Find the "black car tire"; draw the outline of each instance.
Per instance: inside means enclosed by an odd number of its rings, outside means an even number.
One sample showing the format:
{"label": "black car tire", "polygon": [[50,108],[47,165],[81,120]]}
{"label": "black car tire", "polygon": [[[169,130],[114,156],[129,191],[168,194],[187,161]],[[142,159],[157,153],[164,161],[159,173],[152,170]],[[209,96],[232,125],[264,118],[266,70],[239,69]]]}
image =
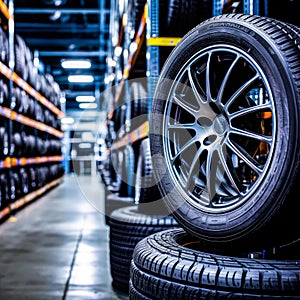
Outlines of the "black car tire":
{"label": "black car tire", "polygon": [[173,229],[153,234],[139,242],[135,248],[131,265],[131,284],[130,299],[191,299],[298,299],[300,294],[300,267],[299,260],[275,260],[246,258],[213,254],[196,249],[202,247],[202,241],[194,238],[181,229]]}
{"label": "black car tire", "polygon": [[167,35],[174,35],[174,32],[176,32],[177,36],[182,36],[186,34],[190,30],[201,22],[208,18],[212,16],[212,1],[208,0],[169,0],[168,9],[167,24],[168,30]]}
{"label": "black car tire", "polygon": [[130,267],[133,251],[137,243],[145,237],[156,232],[177,227],[178,226],[173,217],[168,215],[152,215],[139,212],[137,206],[130,206],[115,210],[111,213],[109,222],[110,226],[110,255],[111,273],[113,281],[112,284],[114,288],[120,291],[128,292],[129,286],[129,279]]}
{"label": "black car tire", "polygon": [[167,208],[161,197],[154,175],[150,147],[150,143],[149,138],[145,138],[141,143],[140,148],[137,165],[136,177],[135,190],[135,203],[139,205],[138,211],[150,214],[168,214]]}
{"label": "black car tire", "polygon": [[124,161],[122,171],[122,182],[120,188],[120,196],[129,197],[134,197],[135,190],[134,186],[135,180],[135,153],[133,148],[131,145],[127,145],[125,149],[124,150]]}
{"label": "black car tire", "polygon": [[[150,138],[153,163],[160,191],[178,222],[190,233],[201,238],[220,244],[239,240],[242,248],[252,243],[262,243],[268,245],[291,239],[299,234],[299,230],[297,212],[294,208],[297,191],[295,183],[299,181],[299,152],[300,65],[299,36],[287,25],[274,19],[240,14],[232,14],[215,17],[202,23],[185,36],[169,57],[161,73],[154,97],[150,125]],[[265,131],[259,131],[262,123]],[[234,81],[229,78],[234,75]]]}

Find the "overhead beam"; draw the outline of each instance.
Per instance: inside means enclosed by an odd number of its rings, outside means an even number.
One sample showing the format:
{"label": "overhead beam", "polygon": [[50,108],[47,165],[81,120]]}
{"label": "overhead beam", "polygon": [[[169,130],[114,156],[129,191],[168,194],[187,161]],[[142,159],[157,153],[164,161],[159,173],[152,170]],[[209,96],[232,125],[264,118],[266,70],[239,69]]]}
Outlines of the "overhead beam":
{"label": "overhead beam", "polygon": [[67,46],[71,44],[76,44],[76,46],[88,45],[89,46],[99,46],[99,40],[91,39],[61,38],[50,38],[44,37],[46,38],[26,38],[26,42],[30,45],[46,47],[52,47],[50,48],[57,46]]}
{"label": "overhead beam", "polygon": [[79,57],[92,57],[107,56],[107,52],[105,51],[40,51],[39,54],[40,56],[44,56],[53,57],[58,56]]}
{"label": "overhead beam", "polygon": [[95,95],[95,91],[72,91],[68,90],[66,91],[65,92],[67,97],[74,98],[77,96],[84,96],[88,95],[93,96]]}
{"label": "overhead beam", "polygon": [[98,8],[89,8],[91,9],[85,8],[15,8],[14,13],[17,14],[51,14],[59,12],[61,13],[70,14],[108,14],[110,11],[108,9],[102,10]]}
{"label": "overhead beam", "polygon": [[54,33],[52,32],[61,33],[100,33],[100,31],[102,31],[107,32],[108,30],[108,25],[107,25],[100,29],[98,23],[96,24],[90,24],[82,25],[71,23],[73,24],[57,24],[41,23],[37,23],[33,22],[31,23],[19,22],[21,23],[16,22],[15,24],[15,28],[16,28],[18,32],[49,32]]}

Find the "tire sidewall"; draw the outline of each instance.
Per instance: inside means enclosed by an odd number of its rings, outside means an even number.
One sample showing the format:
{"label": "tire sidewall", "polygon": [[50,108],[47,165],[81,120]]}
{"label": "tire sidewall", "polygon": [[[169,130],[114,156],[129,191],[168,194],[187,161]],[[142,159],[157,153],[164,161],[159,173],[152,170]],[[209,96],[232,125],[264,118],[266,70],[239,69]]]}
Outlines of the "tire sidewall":
{"label": "tire sidewall", "polygon": [[[298,138],[297,109],[297,97],[292,85],[289,72],[285,65],[284,59],[272,40],[252,25],[235,20],[218,20],[198,26],[189,33],[174,50],[164,66],[155,94],[150,125],[151,139],[151,149],[157,177],[161,194],[166,195],[165,200],[177,220],[186,230],[203,238],[212,239],[221,239],[225,236],[230,239],[234,239],[261,226],[277,212],[283,203],[288,184],[292,176],[293,159],[298,149]],[[278,126],[275,135],[276,142],[274,148],[273,156],[266,174],[260,185],[247,201],[234,210],[221,214],[213,214],[197,210],[191,205],[185,201],[182,194],[170,176],[163,151],[159,151],[163,142],[163,118],[167,102],[160,99],[167,99],[171,84],[170,81],[174,79],[188,60],[202,49],[218,44],[232,45],[250,54],[263,71],[268,81],[273,95],[277,121]],[[280,181],[279,178],[284,178],[286,182]],[[290,154],[286,155],[289,150]]]}

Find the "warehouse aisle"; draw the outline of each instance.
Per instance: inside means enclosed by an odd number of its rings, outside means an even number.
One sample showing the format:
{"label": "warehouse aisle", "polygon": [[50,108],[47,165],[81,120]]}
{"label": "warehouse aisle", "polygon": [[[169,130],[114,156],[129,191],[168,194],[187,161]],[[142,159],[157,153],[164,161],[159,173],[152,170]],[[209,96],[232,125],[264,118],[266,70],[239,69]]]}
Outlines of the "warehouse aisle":
{"label": "warehouse aisle", "polygon": [[[111,280],[109,268],[108,235],[108,228],[105,224],[104,216],[93,207],[86,198],[95,203],[104,203],[104,190],[97,177],[76,177],[71,175],[65,177],[63,183],[38,200],[19,212],[0,226],[0,300],[15,299],[46,300],[65,299],[69,300],[82,299],[100,299],[110,300],[124,298],[115,294],[111,288]],[[89,187],[84,189],[87,195],[83,195],[81,187]]]}

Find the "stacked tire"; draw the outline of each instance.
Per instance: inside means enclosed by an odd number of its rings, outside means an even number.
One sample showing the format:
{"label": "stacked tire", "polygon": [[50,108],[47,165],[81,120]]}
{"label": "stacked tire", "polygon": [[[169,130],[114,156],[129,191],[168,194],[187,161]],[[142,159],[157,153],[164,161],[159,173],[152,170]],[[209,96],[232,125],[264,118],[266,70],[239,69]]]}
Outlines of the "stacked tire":
{"label": "stacked tire", "polygon": [[279,260],[257,259],[228,256],[224,254],[213,254],[198,249],[204,248],[201,241],[188,235],[183,229],[177,229],[156,233],[140,241],[135,248],[131,265],[130,300],[188,299],[299,299],[300,293],[300,271],[299,260]]}
{"label": "stacked tire", "polygon": [[[130,299],[296,299],[300,297],[299,237],[298,214],[295,210],[300,157],[299,121],[300,59],[299,28],[270,18],[240,14],[230,14],[216,17],[205,21],[187,34],[173,51],[164,66],[154,95],[150,125],[150,140],[154,171],[160,192],[168,209],[183,229],[157,233],[140,241],[134,251],[131,267]],[[286,249],[285,255],[280,255],[279,249]]]}
{"label": "stacked tire", "polygon": [[129,288],[130,266],[134,249],[138,242],[144,238],[154,233],[168,229],[175,228],[178,226],[173,217],[168,215],[153,215],[140,212],[138,206],[127,206],[129,207],[120,208],[113,211],[110,218],[110,262],[112,279],[113,279],[112,285],[116,290],[128,293]]}

